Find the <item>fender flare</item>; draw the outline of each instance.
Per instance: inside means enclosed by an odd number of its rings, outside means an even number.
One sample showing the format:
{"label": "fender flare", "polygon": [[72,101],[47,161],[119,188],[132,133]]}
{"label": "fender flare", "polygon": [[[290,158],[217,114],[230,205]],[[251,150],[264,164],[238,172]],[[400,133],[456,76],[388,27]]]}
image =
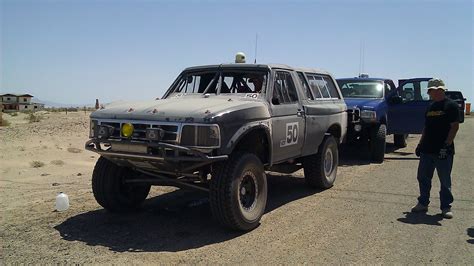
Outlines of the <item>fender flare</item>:
{"label": "fender flare", "polygon": [[273,164],[272,163],[273,155],[272,157],[273,143],[271,129],[271,124],[269,120],[264,121],[259,121],[247,123],[243,125],[238,129],[227,143],[225,147],[225,153],[230,154],[233,152],[237,144],[242,140],[244,136],[255,130],[262,129],[265,131],[268,143],[268,153],[269,165]]}

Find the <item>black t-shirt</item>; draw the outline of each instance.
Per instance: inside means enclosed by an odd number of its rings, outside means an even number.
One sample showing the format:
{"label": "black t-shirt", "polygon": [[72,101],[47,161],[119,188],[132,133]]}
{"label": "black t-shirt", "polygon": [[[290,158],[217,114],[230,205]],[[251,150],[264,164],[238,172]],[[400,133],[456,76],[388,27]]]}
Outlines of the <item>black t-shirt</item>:
{"label": "black t-shirt", "polygon": [[[459,121],[459,110],[457,104],[453,101],[447,98],[443,100],[438,102],[432,102],[428,108],[425,114],[425,119],[424,136],[421,145],[421,152],[428,153],[438,153],[443,146],[447,138],[449,131],[451,127],[451,123]],[[454,154],[454,141],[451,146]]]}

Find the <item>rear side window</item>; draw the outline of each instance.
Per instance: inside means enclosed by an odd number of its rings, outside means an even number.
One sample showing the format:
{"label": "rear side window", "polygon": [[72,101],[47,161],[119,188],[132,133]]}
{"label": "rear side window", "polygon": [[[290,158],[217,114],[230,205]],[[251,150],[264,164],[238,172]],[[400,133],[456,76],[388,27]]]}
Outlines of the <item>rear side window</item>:
{"label": "rear side window", "polygon": [[311,89],[313,92],[316,98],[323,99],[340,99],[340,96],[338,92],[337,88],[332,79],[328,76],[319,75],[311,73],[306,73],[307,76],[310,84]]}
{"label": "rear side window", "polygon": [[323,79],[325,82],[331,98],[335,98],[339,99],[340,97],[337,89],[333,81],[330,77],[326,76],[323,76]]}
{"label": "rear side window", "polygon": [[313,93],[315,98],[318,99],[319,99],[323,98],[319,88],[317,84],[317,81],[314,75],[308,74],[307,75],[310,88]]}
{"label": "rear side window", "polygon": [[320,90],[323,97],[324,98],[331,98],[329,92],[328,87],[327,89],[326,83],[321,76],[315,76],[316,80],[316,83]]}
{"label": "rear side window", "polygon": [[296,90],[295,85],[291,76],[290,73],[286,72],[278,71],[280,72],[276,72],[275,82],[274,83],[273,98],[278,100],[278,104],[284,104],[293,103],[298,101],[297,93]]}

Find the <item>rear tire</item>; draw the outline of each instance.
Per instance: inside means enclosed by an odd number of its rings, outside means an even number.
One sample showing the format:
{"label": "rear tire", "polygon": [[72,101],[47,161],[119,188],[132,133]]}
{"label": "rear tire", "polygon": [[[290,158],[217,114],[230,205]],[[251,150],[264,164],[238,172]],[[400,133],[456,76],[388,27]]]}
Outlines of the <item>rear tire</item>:
{"label": "rear tire", "polygon": [[332,136],[326,136],[323,140],[319,147],[318,153],[313,155],[308,156],[303,160],[304,174],[306,183],[311,187],[315,188],[326,189],[332,187],[336,178],[337,173],[338,159],[338,149],[336,139]]}
{"label": "rear tire", "polygon": [[261,218],[265,210],[267,199],[267,181],[263,166],[260,160],[256,155],[249,153],[237,153],[231,156],[229,160],[216,166],[210,184],[210,204],[213,215],[223,226],[236,230],[247,231],[251,230],[258,226]]}
{"label": "rear tire", "polygon": [[386,149],[386,125],[382,124],[380,124],[374,128],[371,133],[370,144],[370,150],[372,162],[381,163],[383,162]]}
{"label": "rear tire", "polygon": [[394,134],[394,143],[395,147],[400,148],[405,148],[407,146],[407,142],[408,134]]}
{"label": "rear tire", "polygon": [[92,179],[92,188],[95,199],[100,205],[109,211],[114,212],[124,212],[136,209],[146,198],[150,190],[151,185],[136,183],[124,183],[125,179],[133,178],[138,174],[129,168],[119,166],[103,157],[100,157],[97,162],[94,169]]}

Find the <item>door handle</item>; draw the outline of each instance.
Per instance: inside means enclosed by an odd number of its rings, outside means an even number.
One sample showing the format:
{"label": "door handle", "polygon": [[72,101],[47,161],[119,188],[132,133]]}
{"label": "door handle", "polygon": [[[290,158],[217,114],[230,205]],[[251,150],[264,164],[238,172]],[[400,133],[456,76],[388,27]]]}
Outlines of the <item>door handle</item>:
{"label": "door handle", "polygon": [[297,116],[304,116],[305,115],[305,111],[302,109],[298,109],[297,112]]}

